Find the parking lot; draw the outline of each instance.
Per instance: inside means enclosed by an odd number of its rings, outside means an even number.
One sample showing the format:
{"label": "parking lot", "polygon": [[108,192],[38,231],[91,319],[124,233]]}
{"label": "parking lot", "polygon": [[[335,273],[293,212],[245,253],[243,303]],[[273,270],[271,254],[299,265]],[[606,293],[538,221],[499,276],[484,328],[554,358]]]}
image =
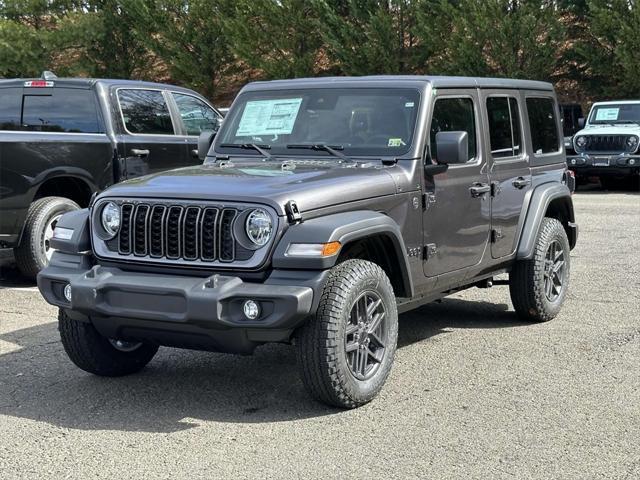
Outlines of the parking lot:
{"label": "parking lot", "polygon": [[309,400],[298,377],[293,349],[283,345],[263,347],[250,358],[164,348],[142,373],[121,379],[96,378],[74,367],[63,352],[56,328],[56,310],[43,301],[34,286],[18,279],[6,265],[0,285],[0,478],[338,478],[513,478],[640,479],[640,194],[608,193],[593,189],[573,196],[581,235],[572,256],[571,287],[562,314],[549,324],[523,324],[515,318],[506,287],[470,290],[401,316],[399,347],[391,376],[379,398],[359,410],[345,411],[331,409]]}

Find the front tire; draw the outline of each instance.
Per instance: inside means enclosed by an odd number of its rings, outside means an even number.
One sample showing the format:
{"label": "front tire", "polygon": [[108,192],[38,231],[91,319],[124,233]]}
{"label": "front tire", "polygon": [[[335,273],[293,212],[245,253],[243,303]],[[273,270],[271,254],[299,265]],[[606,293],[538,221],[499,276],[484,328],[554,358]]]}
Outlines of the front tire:
{"label": "front tire", "polygon": [[45,197],[37,200],[31,204],[28,212],[20,245],[14,249],[14,255],[18,268],[25,277],[35,279],[39,271],[48,265],[53,250],[49,247],[49,243],[58,220],[63,214],[80,208],[78,204],[69,199],[61,197]]}
{"label": "front tire", "polygon": [[127,375],[138,372],[150,362],[158,350],[158,346],[144,343],[133,343],[110,339],[101,336],[93,326],[89,323],[73,320],[60,309],[59,314],[59,331],[63,346],[68,356],[75,365],[84,371],[100,376],[115,377]]}
{"label": "front tire", "polygon": [[570,273],[570,249],[568,239],[563,226],[556,218],[544,218],[540,227],[535,244],[533,258],[516,261],[509,278],[510,295],[517,315],[526,321],[539,322],[545,322],[554,318],[559,312],[564,301],[568,289]]}
{"label": "front tire", "polygon": [[391,370],[397,345],[398,329],[398,317],[395,296],[390,281],[382,268],[372,262],[354,259],[339,264],[332,269],[322,294],[316,314],[305,323],[298,333],[296,340],[297,356],[303,382],[311,396],[329,405],[344,408],[355,408],[372,400],[382,388]]}

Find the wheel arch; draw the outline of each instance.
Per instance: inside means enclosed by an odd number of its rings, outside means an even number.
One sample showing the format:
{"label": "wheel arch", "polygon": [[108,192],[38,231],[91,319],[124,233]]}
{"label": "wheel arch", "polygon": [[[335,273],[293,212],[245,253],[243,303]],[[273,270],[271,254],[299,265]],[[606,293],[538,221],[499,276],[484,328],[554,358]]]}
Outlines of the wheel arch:
{"label": "wheel arch", "polygon": [[[371,211],[354,211],[330,215],[309,220],[289,227],[276,247],[272,261],[274,268],[293,269],[328,269],[349,258],[357,258],[377,263],[387,274],[398,297],[412,297],[414,291],[405,244],[399,227],[395,221],[383,213]],[[340,252],[332,256],[323,258],[303,257],[290,257],[285,254],[290,243],[323,243],[335,241],[341,242]]]}
{"label": "wheel arch", "polygon": [[577,242],[578,230],[576,223],[571,193],[567,185],[556,183],[542,184],[534,190],[527,212],[518,247],[517,254],[517,259],[528,259],[533,256],[536,238],[543,218],[548,217],[558,219],[562,224],[569,240],[570,249],[574,248]]}
{"label": "wheel arch", "polygon": [[67,198],[74,201],[84,209],[88,206],[91,196],[96,190],[95,186],[91,184],[86,180],[78,176],[68,175],[60,175],[48,178],[38,185],[33,196],[32,201],[49,196],[55,196]]}

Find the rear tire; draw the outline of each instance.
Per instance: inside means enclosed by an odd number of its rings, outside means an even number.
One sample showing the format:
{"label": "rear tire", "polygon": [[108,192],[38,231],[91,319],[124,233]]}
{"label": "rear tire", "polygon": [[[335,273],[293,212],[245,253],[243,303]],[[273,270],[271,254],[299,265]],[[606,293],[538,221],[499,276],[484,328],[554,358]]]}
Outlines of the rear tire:
{"label": "rear tire", "polygon": [[79,205],[69,199],[61,197],[45,197],[37,200],[31,204],[26,218],[25,225],[20,245],[14,249],[14,255],[18,268],[25,277],[35,279],[39,271],[46,267],[52,252],[48,244],[57,220],[65,213],[79,209]]}
{"label": "rear tire", "polygon": [[354,259],[339,264],[332,269],[322,294],[316,314],[303,325],[297,335],[296,349],[303,382],[311,396],[329,405],[344,408],[355,408],[372,400],[382,388],[391,370],[397,343],[398,329],[398,317],[395,296],[390,282],[382,268],[372,262]]}
{"label": "rear tire", "polygon": [[59,331],[63,346],[68,356],[74,364],[84,371],[100,376],[115,377],[127,375],[138,372],[150,362],[158,350],[157,345],[143,343],[127,348],[127,344],[120,348],[113,345],[119,343],[101,336],[90,323],[73,320],[66,315],[63,310],[59,310]]}
{"label": "rear tire", "polygon": [[519,317],[527,321],[538,322],[545,322],[551,320],[558,314],[565,298],[568,289],[570,274],[570,248],[567,236],[563,226],[556,218],[544,218],[540,227],[535,244],[533,258],[516,261],[509,277],[510,294],[515,310]]}

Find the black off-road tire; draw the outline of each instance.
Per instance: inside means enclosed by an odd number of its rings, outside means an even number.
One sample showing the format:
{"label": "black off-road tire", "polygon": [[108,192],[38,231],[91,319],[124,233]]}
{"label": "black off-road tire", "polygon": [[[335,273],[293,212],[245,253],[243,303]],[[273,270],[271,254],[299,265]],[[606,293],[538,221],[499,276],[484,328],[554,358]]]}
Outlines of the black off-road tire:
{"label": "black off-road tire", "polygon": [[130,351],[117,350],[106,337],[101,336],[93,326],[89,323],[73,320],[66,315],[63,310],[59,310],[59,330],[63,346],[68,356],[74,364],[84,371],[100,376],[115,377],[127,375],[138,372],[150,362],[158,350],[158,346],[144,343],[134,350]]}
{"label": "black off-road tire", "polygon": [[[511,300],[518,316],[524,320],[532,322],[545,322],[554,318],[559,312],[567,293],[570,275],[570,245],[565,231],[560,221],[553,218],[544,218],[540,227],[535,244],[533,258],[526,260],[517,260],[509,276],[509,284]],[[551,301],[547,298],[545,290],[545,260],[550,246],[554,241],[562,247],[565,263],[564,279],[558,297]]]}
{"label": "black off-road tire", "polygon": [[[316,399],[329,405],[344,408],[355,408],[372,400],[382,388],[391,370],[396,349],[398,333],[398,316],[395,296],[391,283],[382,268],[372,262],[356,259],[342,262],[333,268],[322,293],[316,314],[307,320],[298,333],[296,339],[297,360],[300,367],[303,383],[310,394]],[[365,292],[373,292],[381,299],[385,313],[386,350],[372,377],[365,380],[359,380],[352,373],[349,366],[345,346],[346,330],[353,304]]]}
{"label": "black off-road tire", "polygon": [[14,254],[17,265],[23,276],[34,280],[39,271],[43,269],[48,263],[44,247],[44,243],[45,231],[50,221],[56,217],[63,214],[80,208],[78,204],[71,200],[63,197],[43,197],[32,203],[29,208],[20,245],[14,249]]}

